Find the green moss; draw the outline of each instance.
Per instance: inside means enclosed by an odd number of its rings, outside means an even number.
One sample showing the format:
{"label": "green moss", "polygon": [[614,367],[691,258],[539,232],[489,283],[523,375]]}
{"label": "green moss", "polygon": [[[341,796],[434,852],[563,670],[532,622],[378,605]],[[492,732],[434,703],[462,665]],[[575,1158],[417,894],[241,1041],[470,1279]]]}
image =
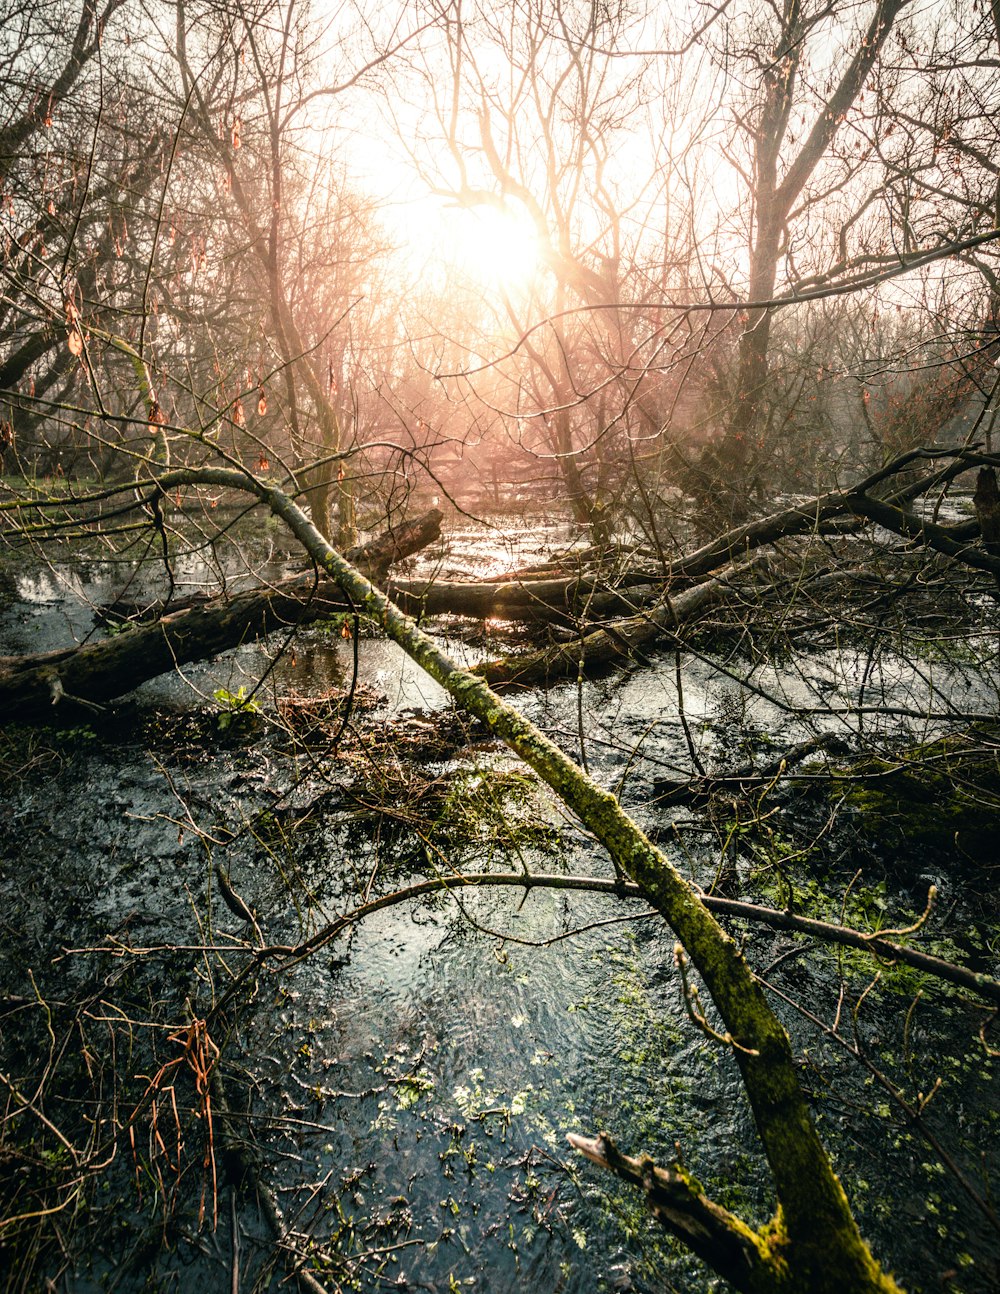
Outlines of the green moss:
{"label": "green moss", "polygon": [[895,760],[871,758],[860,761],[831,781],[831,794],[856,811],[867,834],[883,844],[897,849],[907,845],[922,845],[944,850],[956,849],[980,862],[995,857],[996,826],[1000,812],[1000,746],[977,731],[944,738],[902,751]]}

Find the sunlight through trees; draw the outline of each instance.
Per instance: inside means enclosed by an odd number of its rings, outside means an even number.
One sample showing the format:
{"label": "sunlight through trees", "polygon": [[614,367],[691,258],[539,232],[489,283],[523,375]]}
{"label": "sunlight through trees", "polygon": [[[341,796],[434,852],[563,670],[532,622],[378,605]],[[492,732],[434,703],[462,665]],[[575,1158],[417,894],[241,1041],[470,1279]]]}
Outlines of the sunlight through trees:
{"label": "sunlight through trees", "polygon": [[577,0],[228,0],[0,0],[0,751],[13,823],[0,870],[11,947],[0,999],[0,1271],[10,1290],[166,1283],[189,1265],[205,1288],[426,1288],[695,1289],[717,1278],[748,1291],[989,1290],[1000,1263],[995,1116],[1000,701],[995,618],[1000,575],[1000,461],[994,441],[1000,354],[1000,7],[984,0],[740,0],[688,5]]}

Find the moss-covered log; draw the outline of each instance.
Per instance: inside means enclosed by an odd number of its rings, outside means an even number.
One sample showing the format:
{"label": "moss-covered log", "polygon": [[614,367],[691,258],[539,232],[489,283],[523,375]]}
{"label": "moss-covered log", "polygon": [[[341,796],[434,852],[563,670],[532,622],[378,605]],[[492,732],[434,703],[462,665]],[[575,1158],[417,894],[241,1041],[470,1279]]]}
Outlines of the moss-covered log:
{"label": "moss-covered log", "polygon": [[[304,625],[351,608],[341,588],[322,573],[311,573],[221,598],[194,601],[152,623],[129,627],[111,638],[54,651],[0,659],[0,714],[5,720],[51,720],[54,705],[96,707],[130,691],[150,679],[282,629]],[[352,556],[372,578],[382,579],[390,564],[414,553],[440,537],[441,512],[433,510],[408,523],[388,531],[352,552]]]}
{"label": "moss-covered log", "polygon": [[569,1143],[591,1161],[636,1186],[644,1192],[649,1209],[662,1225],[683,1240],[688,1247],[737,1289],[767,1293],[782,1288],[778,1265],[770,1249],[771,1236],[752,1229],[740,1219],[708,1198],[694,1178],[678,1165],[667,1168],[657,1165],[647,1156],[634,1158],[622,1153],[608,1134],[602,1133],[592,1139],[570,1133]]}
{"label": "moss-covered log", "polygon": [[[618,872],[632,881],[667,922],[711,995],[722,1024],[716,1034],[739,1068],[774,1181],[777,1203],[772,1221],[756,1232],[721,1210],[711,1216],[745,1258],[740,1269],[718,1260],[723,1275],[744,1290],[779,1289],[811,1294],[896,1290],[895,1282],[879,1268],[861,1236],[843,1190],[813,1124],[787,1036],[736,945],[716,921],[693,888],[629,818],[613,794],[595,783],[560,749],[477,676],[460,668],[368,579],[330,546],[299,506],[281,490],[238,470],[212,469],[184,474],[187,479],[246,491],[256,496],[284,521],[314,561],[324,569],[357,610],[375,621],[468,712],[480,719],[534,769],[606,848]],[[686,1244],[704,1223],[706,1202],[680,1192],[663,1220]],[[36,691],[72,690],[74,661],[65,657],[36,670],[32,681]],[[161,624],[153,627],[149,647],[171,669],[186,646]],[[714,1246],[707,1246],[702,1256],[712,1263]]]}
{"label": "moss-covered log", "polygon": [[[779,1289],[811,1294],[897,1290],[894,1280],[880,1269],[861,1236],[843,1190],[817,1134],[799,1080],[788,1037],[733,940],[720,927],[692,887],[630,819],[613,794],[597,785],[558,747],[472,673],[459,668],[425,633],[329,546],[297,505],[279,490],[259,485],[258,490],[306,548],[357,604],[468,712],[482,720],[537,772],[605,847],[619,870],[634,882],[666,920],[704,981],[721,1018],[725,1042],[741,1072],[775,1185],[778,1205],[772,1221],[757,1233],[760,1243],[747,1253],[747,1272],[737,1280],[738,1288],[749,1290]],[[683,1228],[673,1228],[685,1240]]]}

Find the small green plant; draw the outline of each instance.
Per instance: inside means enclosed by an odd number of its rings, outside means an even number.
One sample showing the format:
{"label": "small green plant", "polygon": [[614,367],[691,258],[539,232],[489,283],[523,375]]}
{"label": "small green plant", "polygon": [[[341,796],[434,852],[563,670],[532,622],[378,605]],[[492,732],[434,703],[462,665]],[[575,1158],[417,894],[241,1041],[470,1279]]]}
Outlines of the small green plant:
{"label": "small green plant", "polygon": [[223,687],[215,689],[213,696],[221,711],[217,718],[217,725],[220,731],[224,731],[237,721],[248,716],[261,714],[261,708],[248,693],[245,685],[240,685],[235,693]]}

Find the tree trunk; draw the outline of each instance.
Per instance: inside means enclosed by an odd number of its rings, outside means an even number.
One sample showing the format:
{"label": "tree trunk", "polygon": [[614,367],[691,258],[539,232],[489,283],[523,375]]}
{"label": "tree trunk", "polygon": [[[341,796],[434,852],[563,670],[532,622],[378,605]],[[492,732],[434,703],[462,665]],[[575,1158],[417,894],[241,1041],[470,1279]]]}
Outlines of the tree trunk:
{"label": "tree trunk", "polygon": [[774,298],[786,226],[797,204],[810,205],[802,191],[826,154],[843,119],[863,88],[897,16],[909,0],[879,0],[859,47],[818,113],[798,150],[787,159],[789,124],[803,41],[811,23],[798,0],[787,0],[772,60],[762,71],[763,99],[753,133],[754,183],[754,220],[751,233],[746,322],[739,342],[739,360],[733,408],[721,439],[705,451],[701,467],[709,485],[705,492],[705,515],[728,524],[746,515],[750,493],[760,487],[761,449],[756,443],[761,407],[769,375],[769,339],[772,311],[755,304]]}
{"label": "tree trunk", "polygon": [[[86,645],[26,656],[0,658],[0,713],[6,719],[44,721],[53,717],[53,706],[60,705],[60,716],[67,703],[94,709],[157,676],[194,661],[205,659],[291,625],[303,625],[353,608],[339,587],[324,575],[312,574],[290,578],[265,589],[257,588],[169,612],[153,624],[129,628],[111,638]],[[382,580],[390,565],[432,543],[440,534],[441,513],[433,509],[419,518],[389,531],[352,552],[355,562],[375,580]]]}
{"label": "tree trunk", "polygon": [[[712,1212],[717,1226],[731,1224],[732,1239],[743,1255],[742,1271],[723,1273],[747,1292],[785,1290],[800,1294],[888,1294],[899,1290],[892,1278],[881,1271],[861,1236],[844,1193],[812,1122],[787,1036],[733,940],[720,927],[690,885],[626,814],[613,794],[598,785],[532,723],[490,689],[482,678],[460,668],[405,615],[326,544],[296,503],[276,490],[265,490],[270,506],[351,598],[370,617],[467,712],[480,719],[530,765],[606,848],[618,872],[634,881],[675,932],[684,952],[701,976],[719,1012],[725,1033],[715,1035],[739,1068],[774,1181],[778,1200],[774,1218],[757,1232],[719,1208]],[[705,1216],[700,1197],[677,1202],[683,1215],[672,1229],[686,1244]],[[711,1249],[702,1256],[712,1264]]]}
{"label": "tree trunk", "polygon": [[992,556],[1000,556],[1000,491],[998,487],[996,469],[991,467],[984,467],[979,470],[973,501],[975,510],[986,551]]}

